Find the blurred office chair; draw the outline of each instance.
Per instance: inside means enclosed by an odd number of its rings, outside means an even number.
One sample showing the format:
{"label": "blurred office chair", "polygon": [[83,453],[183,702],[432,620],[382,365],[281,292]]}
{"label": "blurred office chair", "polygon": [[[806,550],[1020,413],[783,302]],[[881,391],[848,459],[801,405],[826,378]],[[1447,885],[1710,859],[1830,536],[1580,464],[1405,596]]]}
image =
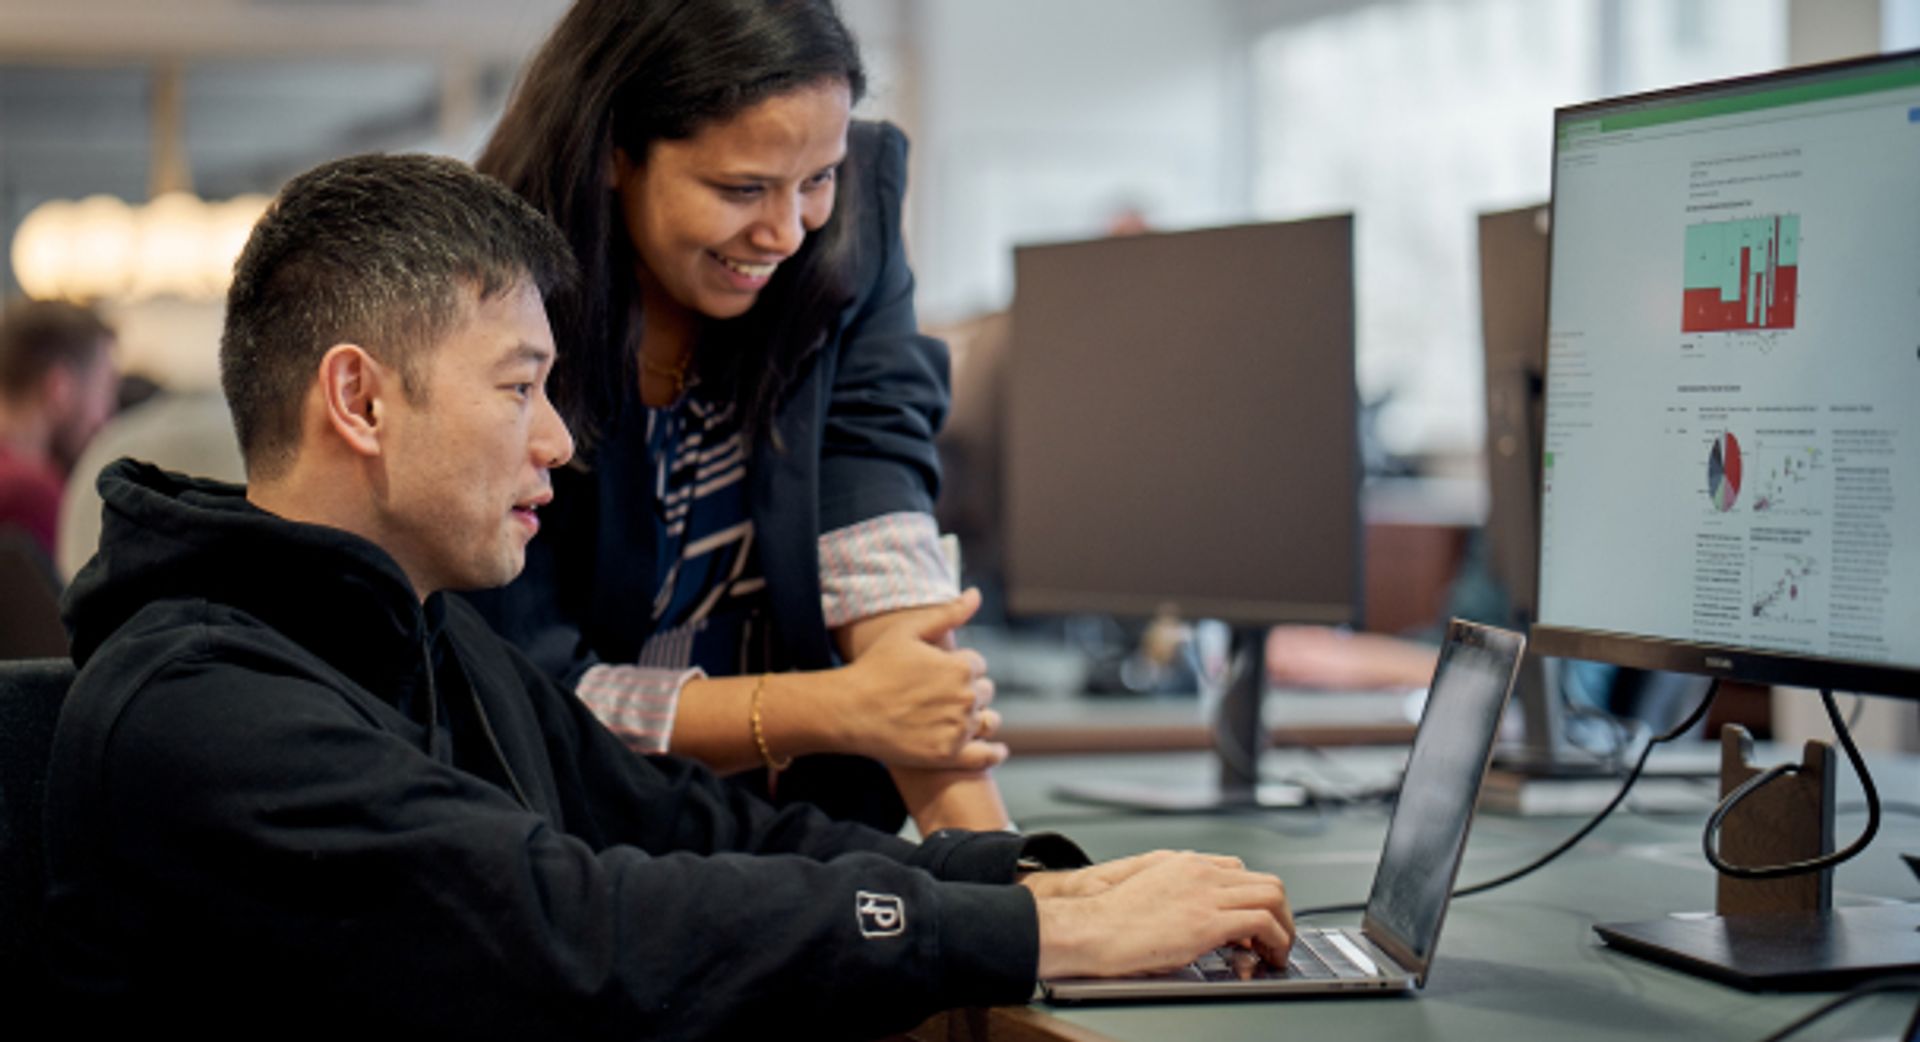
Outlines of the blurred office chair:
{"label": "blurred office chair", "polygon": [[76,674],[73,664],[64,658],[0,662],[0,991],[12,996],[3,1017],[10,1023],[23,1024],[17,1004],[37,1005],[45,991],[46,972],[43,943],[45,870],[43,816],[47,775],[59,707]]}
{"label": "blurred office chair", "polygon": [[59,615],[59,585],[52,565],[36,542],[22,530],[12,525],[0,525],[0,592],[0,648],[0,659],[18,659],[68,656],[70,646]]}

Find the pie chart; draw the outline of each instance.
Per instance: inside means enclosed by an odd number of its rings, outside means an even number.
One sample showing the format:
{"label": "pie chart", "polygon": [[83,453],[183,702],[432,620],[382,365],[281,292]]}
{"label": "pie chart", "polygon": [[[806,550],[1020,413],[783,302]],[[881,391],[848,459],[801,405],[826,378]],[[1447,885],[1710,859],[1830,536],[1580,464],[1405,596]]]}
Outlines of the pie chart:
{"label": "pie chart", "polygon": [[1715,509],[1720,512],[1731,511],[1735,505],[1739,492],[1742,474],[1740,446],[1731,432],[1720,435],[1715,439],[1708,460],[1708,490]]}

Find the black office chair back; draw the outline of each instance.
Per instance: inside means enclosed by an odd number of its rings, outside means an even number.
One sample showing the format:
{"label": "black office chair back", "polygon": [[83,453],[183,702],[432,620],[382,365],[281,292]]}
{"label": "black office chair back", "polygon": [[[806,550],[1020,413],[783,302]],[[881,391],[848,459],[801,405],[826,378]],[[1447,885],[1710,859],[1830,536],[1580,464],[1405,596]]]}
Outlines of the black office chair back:
{"label": "black office chair back", "polygon": [[[45,967],[42,949],[45,877],[43,816],[47,775],[58,709],[76,673],[71,661],[63,659],[0,661],[0,983],[0,990],[31,1002],[44,992]],[[10,1009],[6,1019],[19,1023]]]}
{"label": "black office chair back", "polygon": [[38,543],[15,525],[0,525],[0,592],[0,655],[0,659],[24,659],[68,656],[68,638],[61,622],[59,600],[61,589],[55,570]]}

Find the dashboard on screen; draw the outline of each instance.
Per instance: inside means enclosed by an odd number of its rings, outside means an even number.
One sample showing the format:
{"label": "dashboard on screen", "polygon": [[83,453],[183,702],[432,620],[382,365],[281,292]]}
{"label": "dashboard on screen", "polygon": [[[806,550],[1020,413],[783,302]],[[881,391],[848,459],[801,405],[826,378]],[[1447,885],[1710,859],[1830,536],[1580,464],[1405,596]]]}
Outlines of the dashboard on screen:
{"label": "dashboard on screen", "polygon": [[1545,653],[1775,681],[1895,693],[1920,693],[1920,52],[1565,108],[1556,114],[1546,406],[1542,467],[1538,648]]}

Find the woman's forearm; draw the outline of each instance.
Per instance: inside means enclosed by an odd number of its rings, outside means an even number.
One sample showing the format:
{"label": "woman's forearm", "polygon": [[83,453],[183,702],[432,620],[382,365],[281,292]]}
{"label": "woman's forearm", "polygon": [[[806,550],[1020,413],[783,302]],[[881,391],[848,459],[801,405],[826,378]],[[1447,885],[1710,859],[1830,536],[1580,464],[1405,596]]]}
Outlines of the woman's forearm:
{"label": "woman's forearm", "polygon": [[891,768],[891,774],[922,837],[946,827],[983,831],[1009,828],[1011,823],[996,784],[989,772]]}
{"label": "woman's forearm", "polygon": [[[839,750],[844,740],[831,726],[830,715],[822,711],[821,701],[842,669],[804,673],[783,673],[689,680],[683,687],[669,747],[671,753],[699,760],[721,774],[784,763],[796,756]],[[754,723],[756,691],[759,724],[757,736]]]}

